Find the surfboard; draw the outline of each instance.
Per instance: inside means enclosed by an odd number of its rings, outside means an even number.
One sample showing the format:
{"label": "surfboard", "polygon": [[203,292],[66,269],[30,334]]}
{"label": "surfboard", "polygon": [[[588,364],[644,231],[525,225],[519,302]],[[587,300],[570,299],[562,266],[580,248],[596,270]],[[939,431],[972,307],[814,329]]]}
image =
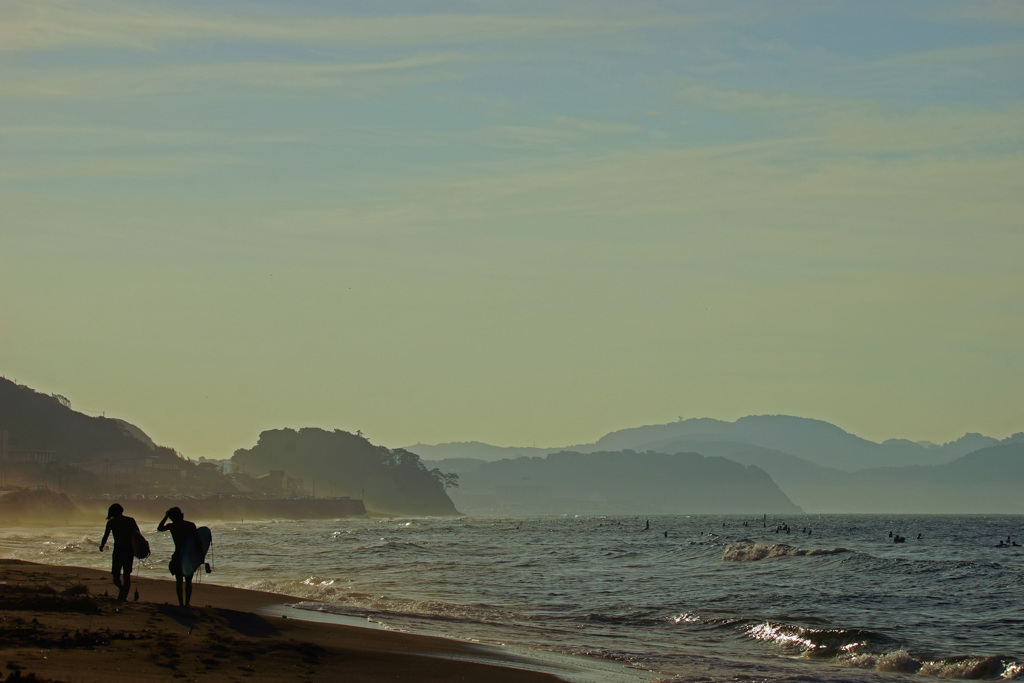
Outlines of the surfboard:
{"label": "surfboard", "polygon": [[131,544],[134,557],[140,559],[144,559],[150,555],[150,546],[148,542],[139,531],[136,530],[132,532],[131,539]]}
{"label": "surfboard", "polygon": [[207,553],[212,542],[212,533],[208,527],[200,527],[189,537],[181,551],[181,564],[183,576],[192,576],[203,564]]}

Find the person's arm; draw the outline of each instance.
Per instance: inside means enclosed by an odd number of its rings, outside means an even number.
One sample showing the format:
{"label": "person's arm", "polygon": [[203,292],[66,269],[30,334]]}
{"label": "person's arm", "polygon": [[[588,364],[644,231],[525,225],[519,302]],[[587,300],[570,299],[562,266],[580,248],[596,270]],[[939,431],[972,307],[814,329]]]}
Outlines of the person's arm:
{"label": "person's arm", "polygon": [[99,545],[99,550],[102,552],[106,543],[111,532],[111,522],[112,521],[108,520],[106,525],[104,534]]}
{"label": "person's arm", "polygon": [[158,532],[169,531],[171,524],[164,524],[168,521],[168,517],[166,513],[158,525],[157,530]]}

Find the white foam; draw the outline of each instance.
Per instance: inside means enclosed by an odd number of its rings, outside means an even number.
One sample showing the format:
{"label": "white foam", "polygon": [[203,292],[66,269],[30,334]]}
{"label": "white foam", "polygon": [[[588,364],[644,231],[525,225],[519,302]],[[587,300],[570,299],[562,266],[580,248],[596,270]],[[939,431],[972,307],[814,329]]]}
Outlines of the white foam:
{"label": "white foam", "polygon": [[723,561],[749,562],[772,558],[831,555],[851,552],[844,548],[826,549],[822,548],[812,549],[804,549],[784,544],[764,544],[745,539],[727,546],[722,558]]}

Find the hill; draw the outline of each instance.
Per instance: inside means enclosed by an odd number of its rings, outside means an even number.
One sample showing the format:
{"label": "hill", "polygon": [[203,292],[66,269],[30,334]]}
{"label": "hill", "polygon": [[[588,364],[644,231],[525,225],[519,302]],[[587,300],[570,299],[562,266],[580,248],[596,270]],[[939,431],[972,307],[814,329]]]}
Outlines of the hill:
{"label": "hill", "polygon": [[1024,514],[1024,443],[1012,442],[990,446],[942,464],[871,468],[850,472],[820,466],[787,453],[736,442],[703,442],[680,440],[668,444],[668,448],[691,450],[707,455],[715,455],[765,470],[790,498],[808,512],[967,513],[991,513]]}
{"label": "hill", "polygon": [[[718,457],[763,470],[795,504],[809,512],[978,513],[1024,513],[1024,480],[1016,454],[1024,444],[1024,433],[1001,440],[972,433],[943,445],[897,440],[875,443],[850,434],[827,422],[787,416],[751,416],[732,423],[706,418],[625,429],[608,434],[593,444],[573,447],[574,452],[591,453],[611,448],[664,453],[697,453],[710,457]],[[484,469],[487,460],[507,450],[483,445],[461,444],[454,450],[443,444],[423,450],[436,459],[432,464],[459,473],[463,479],[457,502],[475,493],[473,471]],[[543,457],[554,451],[546,449],[512,449]],[[449,453],[459,453],[460,459],[444,458]]]}
{"label": "hill", "polygon": [[318,495],[345,496],[363,499],[368,511],[401,515],[447,516],[460,514],[445,491],[446,477],[438,470],[428,471],[421,462],[419,456],[403,449],[392,450],[371,443],[362,436],[338,430],[332,432],[316,428],[305,428],[300,430],[284,429],[263,431],[253,449],[238,449],[232,458],[233,468],[251,475],[266,475],[276,470],[284,470],[314,483]]}
{"label": "hill", "polygon": [[967,434],[956,440],[942,445],[898,439],[878,443],[861,438],[825,421],[784,415],[745,416],[733,422],[704,418],[693,418],[665,424],[635,427],[614,431],[591,443],[549,448],[498,447],[478,442],[451,443],[432,445],[417,444],[406,448],[430,460],[463,457],[490,461],[512,457],[535,457],[566,450],[581,452],[632,450],[639,452],[652,451],[667,453],[689,450],[679,444],[724,442],[762,448],[795,456],[810,464],[849,472],[878,467],[943,464],[980,449],[1002,443],[1024,442],[1024,432],[1001,441],[981,434]]}
{"label": "hill", "polygon": [[[167,447],[156,445],[141,429],[123,420],[90,416],[74,411],[65,397],[41,393],[0,377],[0,489],[19,490],[42,487],[71,497],[80,509],[94,515],[114,498],[132,500],[133,508],[153,515],[152,505],[170,507],[169,501],[188,496],[190,511],[245,518],[349,515],[366,513],[360,497],[364,488],[379,513],[415,515],[458,514],[443,488],[454,480],[442,472],[427,472],[415,454],[371,445],[360,437],[338,433],[329,438],[331,457],[317,470],[321,452],[313,430],[265,432],[255,449],[234,454],[243,471],[226,475],[215,462],[193,462]],[[30,494],[6,495],[0,508],[0,519],[42,518],[55,504],[42,493]],[[324,496],[349,496],[353,501],[308,501],[311,492]],[[62,519],[73,510],[61,508]]]}
{"label": "hill", "polygon": [[416,453],[426,460],[457,459],[464,458],[487,461],[493,461],[523,457],[541,457],[566,450],[579,450],[578,448],[569,446],[550,448],[522,447],[506,447],[496,446],[476,441],[468,442],[454,442],[435,445],[419,444],[405,447],[405,450]]}
{"label": "hill", "polygon": [[770,513],[789,514],[800,512],[763,470],[734,463],[723,458],[707,457],[694,453],[666,454],[627,451],[584,453],[566,451],[539,457],[526,457],[489,462],[463,460],[445,464],[459,464],[460,488],[452,494],[461,510],[478,514],[652,514]]}
{"label": "hill", "polygon": [[888,466],[931,465],[949,462],[974,450],[999,443],[996,439],[976,434],[969,434],[956,441],[941,445],[897,439],[876,443],[851,434],[828,422],[806,418],[781,415],[761,415],[741,418],[732,423],[702,418],[685,420],[674,423],[633,428],[610,433],[596,442],[592,448],[601,449],[609,447],[671,451],[669,444],[676,442],[708,442],[723,441],[762,447],[796,456],[816,465],[850,472],[864,469]]}
{"label": "hill", "polygon": [[1024,514],[1024,443],[1004,443],[978,450],[948,463],[932,466],[915,466],[880,468],[860,471],[849,475],[850,480],[842,493],[849,504],[856,501],[859,506],[868,505],[872,509],[894,512],[938,513],[957,514],[982,513]]}
{"label": "hill", "polygon": [[5,379],[0,379],[0,484],[7,486],[45,486],[64,493],[80,495],[118,495],[162,492],[173,485],[176,490],[212,484],[210,473],[196,468],[170,448],[156,446],[137,428],[121,420],[89,416],[72,410],[68,401],[60,396],[43,394]]}

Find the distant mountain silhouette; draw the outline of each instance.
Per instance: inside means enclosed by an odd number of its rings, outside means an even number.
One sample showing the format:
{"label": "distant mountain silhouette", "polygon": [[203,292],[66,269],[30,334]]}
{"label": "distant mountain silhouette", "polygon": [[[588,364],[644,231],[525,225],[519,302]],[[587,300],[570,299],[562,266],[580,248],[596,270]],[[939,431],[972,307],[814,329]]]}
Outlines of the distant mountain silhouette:
{"label": "distant mountain silhouette", "polygon": [[477,442],[408,446],[411,450],[430,460],[440,460],[453,457],[466,457],[487,460],[524,456],[541,456],[564,450],[583,452],[623,450],[669,452],[693,449],[679,447],[691,443],[727,442],[759,447],[793,455],[816,465],[850,472],[862,469],[892,466],[942,464],[984,447],[1024,440],[1024,434],[1018,434],[1002,441],[978,434],[968,434],[955,441],[942,445],[897,439],[876,443],[851,434],[832,424],[821,420],[781,415],[747,416],[731,422],[707,418],[688,419],[666,424],[628,428],[609,433],[591,444],[580,444],[549,448],[521,448],[499,447]]}
{"label": "distant mountain silhouette", "polygon": [[232,459],[234,468],[250,475],[263,475],[275,470],[286,470],[291,474],[315,483],[317,495],[345,496],[363,499],[368,511],[398,515],[443,516],[460,514],[446,493],[441,472],[428,471],[421,462],[419,456],[403,449],[390,450],[386,447],[375,445],[362,436],[338,430],[332,432],[316,428],[305,428],[300,430],[284,429],[263,431],[253,449],[237,449]]}
{"label": "distant mountain silhouette", "polygon": [[667,452],[693,451],[709,456],[722,457],[738,463],[763,469],[795,503],[807,511],[827,511],[835,503],[837,492],[846,486],[848,473],[833,468],[823,467],[788,453],[764,447],[728,441],[702,441],[679,439],[664,444],[663,449]]}
{"label": "distant mountain silhouette", "polygon": [[155,446],[139,429],[121,420],[90,416],[74,411],[58,397],[37,392],[30,388],[5,379],[0,379],[0,428],[8,431],[8,448],[17,451],[52,451],[69,462],[84,463],[100,458],[140,456],[151,456]]}
{"label": "distant mountain silhouette", "polygon": [[405,449],[418,454],[426,460],[433,460],[467,458],[486,461],[493,461],[523,457],[533,457],[542,456],[566,450],[580,450],[576,447],[570,446],[551,448],[521,447],[501,447],[475,441],[468,442],[454,442],[435,445],[419,444],[405,447]]}
{"label": "distant mountain silhouette", "polygon": [[[358,500],[365,488],[367,501],[373,501],[379,513],[418,515],[459,514],[443,489],[453,481],[444,473],[426,471],[416,454],[374,446],[360,436],[316,430],[264,432],[256,448],[237,452],[234,460],[248,472],[225,476],[216,463],[189,461],[170,448],[156,445],[141,429],[123,420],[89,416],[72,410],[67,398],[40,393],[0,377],[0,430],[6,437],[0,459],[0,485],[13,489],[43,486],[56,492],[71,494],[81,506],[91,497],[115,496],[133,499],[139,495],[229,498],[236,502],[233,508],[189,501],[190,509],[222,510],[250,518],[267,514],[293,517],[305,510],[321,515],[362,514],[362,505],[298,504],[314,484],[320,496],[346,495]],[[0,520],[35,515],[42,519],[59,506],[43,495],[7,494],[0,509]],[[272,503],[290,498],[294,504],[284,507]],[[131,500],[135,510],[145,507],[141,501]]]}
{"label": "distant mountain silhouette", "polygon": [[73,410],[64,398],[40,393],[6,379],[0,379],[0,430],[7,432],[6,461],[3,465],[3,483],[8,486],[46,486],[64,492],[82,494],[117,493],[116,486],[123,472],[134,467],[158,465],[185,465],[173,449],[155,446],[139,429],[121,420],[88,416]]}
{"label": "distant mountain silhouette", "polygon": [[848,471],[887,466],[942,464],[979,448],[997,444],[997,440],[979,435],[968,435],[945,446],[894,439],[879,444],[851,434],[830,423],[813,419],[779,415],[742,417],[732,423],[708,419],[691,419],[674,423],[621,430],[601,438],[594,445],[594,450],[611,447],[664,451],[669,443],[696,441],[726,441],[762,447],[790,454],[820,466]]}
{"label": "distant mountain silhouette", "polygon": [[[731,422],[704,418],[618,430],[592,443],[560,448],[508,448],[473,442],[392,449],[374,445],[360,435],[315,429],[265,431],[254,448],[237,450],[233,461],[247,472],[230,482],[213,463],[196,463],[153,441],[139,428],[123,420],[88,416],[72,410],[67,400],[0,378],[0,428],[7,436],[0,472],[0,484],[10,487],[44,486],[71,496],[238,492],[241,481],[262,495],[279,496],[315,485],[315,494],[364,498],[371,510],[388,514],[459,515],[454,502],[467,511],[588,513],[619,512],[787,512],[799,506],[809,512],[1024,513],[1024,432],[1002,440],[974,433],[942,445],[894,439],[881,443],[867,441],[824,421],[788,416],[750,416]],[[455,483],[447,472],[462,476],[450,498],[445,488]]]}
{"label": "distant mountain silhouette", "polygon": [[623,451],[594,453],[560,452],[542,457],[526,457],[489,462],[456,459],[443,461],[445,468],[460,473],[460,487],[451,494],[461,510],[478,514],[699,514],[705,513],[790,514],[800,512],[764,471],[715,457],[708,458],[694,453],[668,454]]}
{"label": "distant mountain silhouette", "polygon": [[[608,434],[593,444],[571,447],[574,452],[591,452],[610,449],[672,453],[700,453],[763,469],[795,504],[809,512],[961,512],[1024,513],[1024,478],[1019,473],[1015,447],[1024,446],[1024,433],[1001,440],[973,433],[943,445],[897,440],[875,443],[850,434],[827,422],[788,416],[751,416],[732,423],[706,418],[625,429]],[[461,498],[475,492],[472,471],[484,469],[485,461],[510,450],[542,457],[559,449],[501,449],[483,444],[464,444],[452,451],[444,444],[422,449],[422,453],[433,460],[430,464],[461,473]],[[457,452],[462,459],[450,460],[443,458],[448,452]]]}
{"label": "distant mountain silhouette", "polygon": [[668,445],[669,450],[682,449],[718,456],[764,469],[790,498],[808,512],[966,513],[1024,513],[1024,458],[1021,454],[1024,443],[1007,443],[989,447],[961,457],[950,463],[864,469],[853,473],[819,466],[787,453],[733,442],[700,442],[681,440]]}
{"label": "distant mountain silhouette", "polygon": [[945,453],[955,458],[975,452],[985,448],[1006,443],[1020,442],[1024,442],[1024,433],[1019,433],[1004,440],[1000,440],[977,433],[968,433],[956,440],[945,444],[938,448]]}
{"label": "distant mountain silhouette", "polygon": [[851,511],[865,508],[890,512],[940,513],[987,513],[1024,514],[1024,443],[1012,442],[984,448],[942,465],[892,467],[863,470],[847,475],[848,481],[840,493]]}

